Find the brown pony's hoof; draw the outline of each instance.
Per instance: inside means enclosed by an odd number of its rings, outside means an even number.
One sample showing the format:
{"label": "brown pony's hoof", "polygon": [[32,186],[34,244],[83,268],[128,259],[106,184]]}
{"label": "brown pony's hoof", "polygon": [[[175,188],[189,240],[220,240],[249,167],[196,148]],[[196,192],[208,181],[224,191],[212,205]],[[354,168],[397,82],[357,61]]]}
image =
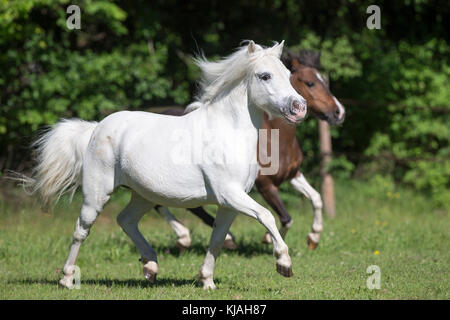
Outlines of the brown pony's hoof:
{"label": "brown pony's hoof", "polygon": [[272,242],[272,239],[270,234],[268,233],[267,233],[263,236],[262,241],[262,243],[269,244],[273,243]]}
{"label": "brown pony's hoof", "polygon": [[277,262],[276,266],[277,272],[281,275],[285,277],[292,277],[293,275],[292,266],[288,267],[280,265]]}
{"label": "brown pony's hoof", "polygon": [[313,241],[310,237],[311,236],[307,236],[307,238],[306,238],[308,246],[310,250],[315,250],[319,244]]}
{"label": "brown pony's hoof", "polygon": [[183,246],[178,240],[176,243],[176,245],[178,249],[180,254],[184,253],[188,247]]}
{"label": "brown pony's hoof", "polygon": [[157,263],[153,261],[149,261],[144,265],[143,270],[144,277],[151,283],[153,284],[156,282],[156,278],[158,271],[158,267]]}
{"label": "brown pony's hoof", "polygon": [[223,244],[223,248],[229,250],[236,250],[237,248],[237,246],[233,239],[225,239]]}
{"label": "brown pony's hoof", "polygon": [[180,254],[184,252],[185,251],[190,247],[191,243],[191,239],[189,235],[181,237],[177,240],[176,245],[178,247]]}

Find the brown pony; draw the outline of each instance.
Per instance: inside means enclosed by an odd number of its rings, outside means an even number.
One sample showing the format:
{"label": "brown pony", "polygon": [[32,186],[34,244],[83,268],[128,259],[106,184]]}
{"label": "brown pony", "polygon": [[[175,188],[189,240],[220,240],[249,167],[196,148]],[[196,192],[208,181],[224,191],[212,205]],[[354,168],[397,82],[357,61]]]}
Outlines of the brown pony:
{"label": "brown pony", "polygon": [[[314,214],[314,220],[311,233],[307,237],[307,241],[310,248],[315,249],[319,242],[322,229],[322,202],[320,194],[308,183],[299,168],[302,162],[303,156],[296,134],[296,126],[288,123],[282,119],[269,120],[266,114],[263,123],[263,129],[267,129],[268,135],[265,154],[271,154],[270,135],[270,129],[279,129],[279,168],[277,173],[273,175],[265,175],[259,174],[255,182],[258,191],[279,216],[281,224],[280,233],[284,238],[293,221],[279,196],[278,188],[284,181],[289,181],[294,188],[305,195],[312,203]],[[320,75],[320,53],[303,49],[298,56],[289,51],[282,61],[291,72],[290,80],[292,85],[307,101],[308,111],[318,118],[326,121],[333,126],[344,122],[345,112],[344,108],[330,92],[327,80]],[[215,219],[201,207],[188,209],[208,225],[212,227]],[[190,245],[189,233],[183,230],[182,234],[174,227],[179,237],[177,244],[180,249],[184,249]],[[158,206],[157,211],[164,215],[171,223],[179,224],[166,208]],[[224,248],[233,249],[237,247],[230,232],[224,243]],[[162,113],[174,115],[182,115],[183,111],[179,109],[170,109]],[[270,236],[267,232],[262,241],[266,243],[272,242]]]}

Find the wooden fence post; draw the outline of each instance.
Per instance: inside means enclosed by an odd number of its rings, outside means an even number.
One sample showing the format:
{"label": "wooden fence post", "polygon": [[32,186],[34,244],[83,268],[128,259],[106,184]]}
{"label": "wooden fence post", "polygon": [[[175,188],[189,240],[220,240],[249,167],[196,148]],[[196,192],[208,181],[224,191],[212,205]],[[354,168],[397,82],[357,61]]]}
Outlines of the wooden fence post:
{"label": "wooden fence post", "polygon": [[321,166],[320,172],[322,179],[322,195],[324,206],[325,213],[328,217],[333,218],[336,216],[334,189],[333,179],[331,175],[328,171],[328,167],[331,160],[332,148],[331,139],[330,128],[327,122],[322,120],[318,120],[319,134],[320,144]]}

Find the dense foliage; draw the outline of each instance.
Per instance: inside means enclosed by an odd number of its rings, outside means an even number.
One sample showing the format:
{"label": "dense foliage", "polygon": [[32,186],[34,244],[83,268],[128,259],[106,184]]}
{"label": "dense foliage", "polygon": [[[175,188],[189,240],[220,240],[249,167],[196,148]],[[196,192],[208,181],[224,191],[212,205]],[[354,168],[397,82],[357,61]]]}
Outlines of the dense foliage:
{"label": "dense foliage", "polygon": [[[322,63],[331,80],[331,88],[336,96],[343,99],[347,108],[346,123],[341,127],[333,129],[335,159],[332,166],[336,174],[366,178],[384,176],[410,185],[429,193],[436,205],[448,205],[450,201],[450,123],[449,118],[450,94],[449,35],[444,23],[450,19],[448,2],[433,0],[376,1],[381,9],[381,30],[366,29],[367,8],[373,1],[309,1],[305,0],[269,1],[176,1],[32,0],[14,1],[0,0],[0,170],[18,167],[29,156],[26,148],[35,130],[62,117],[76,117],[99,120],[109,113],[123,109],[145,109],[156,106],[188,103],[195,92],[195,82],[198,72],[189,58],[201,49],[211,58],[227,54],[245,38],[270,46],[272,41],[285,39],[290,49],[310,48],[322,50]],[[317,121],[307,121],[298,130],[306,156],[304,171],[317,172]],[[81,7],[81,30],[68,30],[66,9],[72,3]]]}

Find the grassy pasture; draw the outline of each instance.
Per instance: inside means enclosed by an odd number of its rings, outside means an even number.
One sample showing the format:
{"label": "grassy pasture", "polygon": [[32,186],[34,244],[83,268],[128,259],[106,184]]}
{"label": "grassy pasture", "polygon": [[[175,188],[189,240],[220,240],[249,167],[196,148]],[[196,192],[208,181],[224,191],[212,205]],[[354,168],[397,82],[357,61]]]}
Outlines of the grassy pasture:
{"label": "grassy pasture", "polygon": [[[157,284],[152,286],[144,280],[137,250],[115,221],[115,217],[128,200],[129,194],[124,190],[115,194],[98,219],[81,249],[77,265],[81,268],[81,289],[69,290],[58,287],[62,267],[67,256],[74,226],[81,204],[79,195],[71,205],[64,199],[49,215],[40,211],[39,206],[24,195],[19,189],[3,188],[0,200],[0,299],[450,299],[449,280],[450,251],[449,243],[450,220],[447,212],[433,209],[425,196],[378,181],[369,183],[350,181],[336,181],[338,213],[336,220],[325,219],[321,243],[316,251],[309,251],[304,240],[312,224],[312,208],[307,200],[286,187],[282,196],[295,222],[286,239],[293,262],[294,277],[285,279],[276,273],[272,247],[262,244],[263,227],[250,218],[239,216],[231,227],[240,248],[235,252],[223,251],[216,266],[215,275],[216,291],[204,291],[197,285],[195,278],[203,259],[211,231],[195,217],[180,209],[173,209],[173,213],[191,229],[192,245],[190,250],[180,255],[175,245],[176,237],[164,220],[154,211],[145,216],[139,226],[143,233],[159,254],[159,271]],[[371,265],[378,265],[381,271],[381,289],[369,290],[366,285],[367,277],[366,268]],[[259,201],[263,203],[259,194],[252,194]]]}

